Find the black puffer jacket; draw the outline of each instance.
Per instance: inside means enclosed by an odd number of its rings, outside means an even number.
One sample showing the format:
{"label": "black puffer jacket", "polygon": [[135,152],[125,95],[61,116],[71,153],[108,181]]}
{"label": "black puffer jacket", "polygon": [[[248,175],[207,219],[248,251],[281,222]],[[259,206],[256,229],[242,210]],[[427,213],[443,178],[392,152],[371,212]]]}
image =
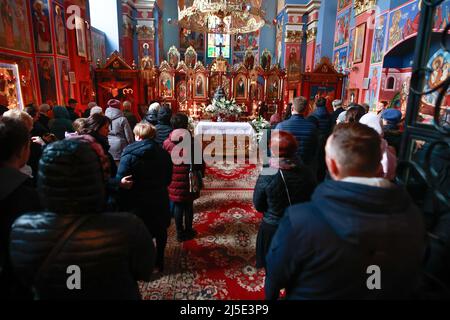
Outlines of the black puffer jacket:
{"label": "black puffer jacket", "polygon": [[[10,239],[10,247],[11,259],[14,271],[27,287],[35,286],[34,279],[43,262],[69,226],[83,216],[90,217],[74,232],[42,273],[42,280],[36,287],[39,298],[44,299],[140,299],[137,280],[149,280],[154,262],[154,246],[150,235],[140,219],[129,213],[100,213],[103,207],[105,191],[99,159],[88,143],[75,140],[64,140],[50,145],[45,150],[40,163],[38,186],[41,199],[47,212],[27,214],[17,219],[12,228]],[[81,272],[81,290],[68,290],[66,283],[68,279],[67,268],[72,265],[80,266]]]}
{"label": "black puffer jacket", "polygon": [[[253,202],[257,211],[264,213],[264,222],[273,225],[277,225],[284,214],[285,209],[289,206],[289,202],[286,188],[279,170],[272,167],[268,168],[264,168],[259,177],[256,184],[254,193]],[[309,169],[300,163],[296,163],[294,168],[287,170],[282,170],[285,178],[292,205],[303,202],[309,201],[316,186],[316,181]]]}

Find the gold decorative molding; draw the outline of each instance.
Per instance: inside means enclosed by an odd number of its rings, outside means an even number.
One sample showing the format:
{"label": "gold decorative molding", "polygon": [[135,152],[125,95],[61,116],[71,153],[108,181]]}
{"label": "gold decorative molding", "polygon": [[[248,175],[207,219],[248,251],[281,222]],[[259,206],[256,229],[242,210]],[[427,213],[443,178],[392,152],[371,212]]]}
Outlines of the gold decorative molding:
{"label": "gold decorative molding", "polygon": [[307,30],[306,34],[307,36],[307,42],[310,42],[316,40],[317,32],[317,27],[313,27],[313,28]]}
{"label": "gold decorative molding", "polygon": [[286,33],[286,42],[295,43],[299,43],[302,41],[303,35],[303,31],[295,30],[288,30]]}
{"label": "gold decorative molding", "polygon": [[136,30],[138,36],[138,40],[154,40],[155,32],[154,28],[149,28],[148,26],[144,25],[142,26],[138,26]]}
{"label": "gold decorative molding", "polygon": [[355,16],[359,15],[373,8],[376,4],[376,0],[355,0],[354,4],[354,8]]}

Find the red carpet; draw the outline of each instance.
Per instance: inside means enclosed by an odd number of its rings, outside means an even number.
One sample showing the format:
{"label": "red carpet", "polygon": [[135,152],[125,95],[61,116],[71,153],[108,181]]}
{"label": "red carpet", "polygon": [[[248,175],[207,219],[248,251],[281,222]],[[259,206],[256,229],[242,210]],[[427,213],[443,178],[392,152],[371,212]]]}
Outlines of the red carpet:
{"label": "red carpet", "polygon": [[142,294],[144,299],[161,300],[159,299],[212,300],[259,300],[264,298],[264,271],[255,269],[255,243],[261,215],[254,210],[252,203],[253,188],[259,171],[255,165],[218,165],[207,169],[207,176],[205,180],[205,188],[200,199],[196,201],[195,206],[194,228],[199,232],[196,239],[180,244],[176,242],[176,235],[173,224],[169,233],[169,241],[166,253],[166,269],[164,274],[156,274],[153,282],[140,284]]}

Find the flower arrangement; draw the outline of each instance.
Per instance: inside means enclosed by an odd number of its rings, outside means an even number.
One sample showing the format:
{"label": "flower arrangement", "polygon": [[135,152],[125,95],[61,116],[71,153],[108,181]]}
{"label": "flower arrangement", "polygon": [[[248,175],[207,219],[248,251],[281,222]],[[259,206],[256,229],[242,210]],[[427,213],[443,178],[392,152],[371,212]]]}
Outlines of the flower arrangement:
{"label": "flower arrangement", "polygon": [[211,104],[204,109],[204,111],[212,116],[227,117],[234,116],[238,116],[242,114],[243,110],[244,110],[242,106],[237,105],[235,100],[234,99],[230,100],[227,100],[227,99],[223,97],[219,99],[213,99]]}
{"label": "flower arrangement", "polygon": [[264,134],[264,130],[267,130],[271,128],[270,123],[267,121],[261,116],[251,121],[250,123],[255,130],[256,132],[256,137],[259,143]]}

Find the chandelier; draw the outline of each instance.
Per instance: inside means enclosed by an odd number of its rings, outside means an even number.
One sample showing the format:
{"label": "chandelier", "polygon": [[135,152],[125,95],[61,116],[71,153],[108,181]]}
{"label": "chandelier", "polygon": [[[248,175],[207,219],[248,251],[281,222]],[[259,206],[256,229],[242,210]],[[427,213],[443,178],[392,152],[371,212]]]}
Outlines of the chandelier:
{"label": "chandelier", "polygon": [[[193,2],[188,0],[179,0],[179,25],[184,28],[196,32],[222,34],[229,34],[248,33],[257,31],[265,25],[265,13],[261,6],[262,0],[193,0]],[[190,2],[192,5],[185,5]]]}

